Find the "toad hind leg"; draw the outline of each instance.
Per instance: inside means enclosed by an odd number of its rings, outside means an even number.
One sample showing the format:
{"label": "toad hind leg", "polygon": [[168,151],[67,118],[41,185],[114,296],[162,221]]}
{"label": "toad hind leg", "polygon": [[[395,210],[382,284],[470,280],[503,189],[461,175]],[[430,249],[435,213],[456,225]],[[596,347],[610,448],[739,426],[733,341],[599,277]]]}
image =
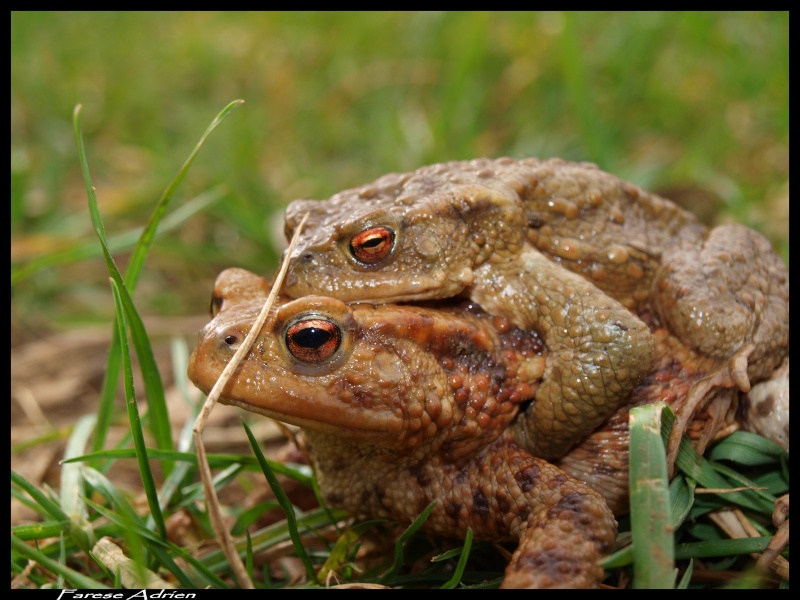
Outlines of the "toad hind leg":
{"label": "toad hind leg", "polygon": [[741,391],[748,392],[752,383],[769,377],[788,353],[789,317],[788,269],[766,239],[755,231],[739,225],[724,225],[711,230],[703,244],[694,239],[679,240],[665,251],[660,269],[653,284],[652,304],[659,319],[678,338],[701,353],[724,361],[734,381]]}
{"label": "toad hind leg", "polygon": [[[408,495],[415,482],[434,482],[441,487],[437,493],[429,487],[424,489],[425,502],[432,496],[439,499],[424,528],[441,535],[465,534],[468,527],[472,528],[476,539],[513,540],[519,542],[506,569],[501,588],[597,588],[603,580],[604,572],[598,561],[612,552],[617,532],[617,523],[607,504],[599,493],[551,464],[530,454],[505,435],[464,465],[442,464],[430,470],[430,464],[411,481],[404,481],[402,472],[392,479],[393,486],[383,498],[384,503],[389,496],[398,506],[408,507]],[[397,494],[401,502],[391,494]]]}
{"label": "toad hind leg", "polygon": [[[330,434],[305,430],[320,488],[327,503],[368,518],[384,518],[403,523],[412,523],[431,501],[436,503],[422,527],[433,535],[463,538],[471,527],[476,539],[516,543],[517,547],[506,569],[502,588],[597,588],[603,580],[604,571],[598,562],[612,551],[617,536],[617,522],[601,494],[548,462],[533,456],[510,438],[506,432],[479,452],[459,461],[450,460],[441,453],[419,459],[419,453],[377,451],[369,444],[349,444]],[[422,448],[424,456],[432,448]]]}

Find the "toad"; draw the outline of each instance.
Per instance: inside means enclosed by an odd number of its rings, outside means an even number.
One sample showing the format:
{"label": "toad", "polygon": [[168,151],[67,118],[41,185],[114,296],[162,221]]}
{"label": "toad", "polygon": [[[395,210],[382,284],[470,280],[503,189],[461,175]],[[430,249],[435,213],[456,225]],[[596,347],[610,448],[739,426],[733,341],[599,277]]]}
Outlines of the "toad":
{"label": "toad", "polygon": [[[325,502],[363,516],[410,523],[432,502],[436,503],[423,527],[437,536],[464,537],[470,527],[477,539],[518,542],[501,585],[510,588],[597,587],[604,573],[597,561],[611,551],[616,535],[616,520],[601,496],[593,489],[518,445],[509,432],[521,404],[532,399],[545,370],[539,336],[464,304],[442,304],[437,307],[357,304],[349,306],[331,297],[309,296],[291,301],[280,299],[247,355],[224,388],[220,401],[301,427]],[[213,302],[215,317],[202,331],[189,363],[189,378],[207,394],[252,326],[270,287],[265,280],[240,269],[228,269],[218,277]]]}
{"label": "toad", "polygon": [[516,326],[540,332],[550,352],[545,375],[534,402],[522,416],[517,440],[538,456],[557,458],[626,402],[652,366],[654,342],[644,321],[653,329],[663,327],[684,344],[717,363],[690,391],[676,431],[680,432],[717,389],[734,387],[746,393],[752,384],[770,377],[788,354],[788,271],[763,236],[741,225],[725,225],[709,230],[692,215],[674,204],[588,164],[559,160],[501,158],[435,164],[410,173],[386,175],[367,185],[341,192],[324,201],[297,200],[287,208],[285,232],[290,238],[303,214],[310,212],[283,288],[291,298],[314,293],[333,296],[347,302],[390,302],[427,300],[465,294],[491,314],[506,317]]}

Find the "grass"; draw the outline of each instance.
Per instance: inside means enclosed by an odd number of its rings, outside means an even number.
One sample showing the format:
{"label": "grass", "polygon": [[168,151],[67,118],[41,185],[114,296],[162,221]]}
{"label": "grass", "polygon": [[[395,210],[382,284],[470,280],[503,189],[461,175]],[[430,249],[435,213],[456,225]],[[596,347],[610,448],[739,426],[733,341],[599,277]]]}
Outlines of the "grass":
{"label": "grass", "polygon": [[[188,508],[204,526],[206,536],[213,534],[193,482],[197,465],[194,454],[176,452],[171,436],[161,440],[159,456],[166,478],[159,487],[152,471],[134,387],[128,337],[140,338],[136,352],[140,358],[151,354],[144,329],[127,325],[141,320],[127,290],[135,285],[135,276],[121,276],[107,246],[81,139],[79,113],[76,108],[75,122],[93,222],[106,258],[117,310],[118,334],[109,354],[109,363],[121,363],[132,439],[148,509],[139,512],[106,475],[116,460],[129,455],[101,449],[88,458],[79,456],[91,439],[104,439],[102,423],[85,417],[73,431],[66,451],[60,498],[51,497],[12,471],[12,495],[25,503],[45,519],[36,525],[12,526],[12,572],[29,587],[76,586],[81,588],[174,586],[188,588],[235,586],[226,562],[216,553],[197,554],[169,539],[164,517]],[[732,501],[750,512],[760,528],[768,521],[778,495],[788,492],[788,456],[765,440],[724,441],[713,447],[711,454],[736,463],[739,469],[756,465],[770,481],[767,491],[742,491],[697,503],[693,495],[696,484],[723,491],[743,485],[756,490],[764,489],[734,469],[714,464],[696,456],[687,443],[679,463],[682,473],[667,487],[664,445],[669,429],[661,436],[661,414],[654,405],[633,412],[631,443],[642,460],[632,465],[631,530],[620,532],[620,550],[606,561],[611,581],[631,580],[634,588],[673,587],[676,573],[673,531],[687,525],[682,538],[700,535],[702,542],[683,542],[680,557],[683,565],[702,560],[710,571],[720,562],[727,568],[741,555],[759,550],[751,538],[724,543],[720,534],[702,520],[703,515]],[[447,553],[447,559],[458,560],[450,577],[442,580],[441,557],[425,571],[410,578],[402,573],[406,546],[424,519],[424,514],[395,543],[395,558],[373,574],[355,567],[353,549],[369,529],[363,523],[341,530],[337,524],[343,515],[323,509],[298,516],[248,427],[252,449],[287,519],[248,535],[239,547],[248,565],[248,575],[262,587],[284,587],[289,582],[253,571],[256,553],[269,550],[289,538],[303,564],[310,587],[320,586],[325,574],[346,578],[359,572],[358,585],[468,587],[498,581],[500,574],[464,573],[472,544],[469,536],[462,550]],[[142,263],[164,208],[176,186],[175,182],[168,187],[133,253]],[[148,390],[157,387],[156,401],[150,400],[149,423],[154,426],[162,392],[158,367],[150,358],[141,364]],[[311,557],[306,551],[301,527],[318,527],[339,532]],[[196,147],[198,151],[207,136],[237,105],[231,102],[214,121]],[[253,463],[247,457],[230,457],[227,462],[235,472]],[[309,484],[308,474],[275,465],[283,473]],[[86,553],[95,561],[79,570],[69,565]],[[194,152],[174,181],[179,182],[193,161]],[[686,567],[682,587],[687,587],[693,567]],[[114,394],[109,392],[102,401],[113,404]],[[219,479],[220,488],[232,482],[228,477]],[[39,565],[35,572],[28,569],[29,560]],[[660,486],[640,485],[644,482],[661,481]],[[736,443],[749,450],[744,458]],[[651,534],[654,530],[661,532],[661,540]],[[216,466],[226,461],[214,456]],[[124,539],[121,547],[110,540]],[[157,428],[152,437],[160,440]],[[24,541],[38,541],[34,547]],[[757,541],[766,544],[766,536]]]}
{"label": "grass", "polygon": [[[12,469],[27,469],[30,453],[43,453],[60,439],[65,457],[91,457],[66,464],[45,479],[12,472],[12,496],[36,517],[12,526],[12,583],[25,587],[116,586],[155,574],[182,587],[233,585],[224,558],[219,552],[200,552],[211,533],[187,430],[167,428],[165,391],[188,388],[183,363],[187,344],[179,339],[166,359],[157,354],[161,339],[147,323],[155,316],[205,315],[206,300],[216,273],[234,264],[268,275],[275,267],[282,237],[275,229],[284,204],[295,197],[324,197],[389,171],[406,170],[433,161],[491,155],[557,155],[587,161],[649,187],[716,198],[711,221],[738,219],[766,233],[788,262],[788,13],[12,13]],[[271,560],[272,569],[259,564],[259,556],[283,556],[292,537],[302,536],[312,549],[309,560],[324,582],[324,574],[408,586],[455,586],[461,557],[470,556],[460,583],[478,585],[486,578],[496,584],[503,562],[491,546],[436,546],[426,536],[415,535],[387,557],[374,547],[373,531],[384,531],[386,524],[356,524],[342,529],[340,515],[320,510],[299,511],[294,532],[284,519],[271,525],[247,527],[277,504],[226,503],[246,564],[263,587],[282,587],[292,580],[296,562]],[[14,426],[26,381],[14,358],[30,341],[62,332],[83,331],[93,322],[132,336],[136,359],[130,364],[121,344],[112,342],[113,349],[101,361],[105,374],[124,369],[128,399],[143,372],[147,410],[138,415],[115,403],[115,377],[64,398],[65,414],[45,410],[45,425],[35,436],[17,444]],[[679,586],[692,563],[695,579],[714,573],[746,587],[752,562],[748,540],[731,549],[719,528],[706,517],[730,495],[698,496],[691,491],[701,472],[690,470],[671,484]],[[728,488],[744,479],[766,486],[769,496],[744,501],[744,510],[759,532],[771,534],[767,517],[770,500],[788,487],[788,456],[764,451],[758,461],[715,447],[704,464],[727,478],[713,487]],[[86,212],[86,186],[76,157],[70,110],[79,101],[85,105],[83,126],[102,226],[108,233],[106,257]],[[254,478],[260,467],[250,453],[211,453],[219,492],[265,485]],[[190,177],[161,193],[191,151],[187,132],[202,130],[215,113],[237,96],[246,100],[195,158]],[[627,585],[635,559],[623,549],[608,564],[611,583]],[[267,463],[285,478],[311,490],[312,480],[306,467]],[[176,544],[166,535],[175,522],[188,518],[196,532]],[[136,485],[115,481],[124,466],[138,457]],[[114,274],[117,302],[109,287],[109,258],[123,267]],[[114,314],[125,315],[119,330],[110,327]],[[375,560],[356,565],[356,550]],[[137,287],[127,274],[141,268]],[[118,437],[121,418],[129,435]],[[111,537],[124,554],[106,545]],[[425,558],[441,553],[441,560],[430,563]]]}

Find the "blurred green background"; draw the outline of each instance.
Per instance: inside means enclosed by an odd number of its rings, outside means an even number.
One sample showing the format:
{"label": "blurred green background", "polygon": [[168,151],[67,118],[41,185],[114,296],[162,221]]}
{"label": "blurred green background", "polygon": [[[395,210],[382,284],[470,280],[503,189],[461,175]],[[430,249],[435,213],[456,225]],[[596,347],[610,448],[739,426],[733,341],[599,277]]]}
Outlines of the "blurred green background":
{"label": "blurred green background", "polygon": [[[281,211],[294,198],[323,198],[391,171],[406,171],[428,163],[481,156],[553,156],[596,162],[605,170],[686,202],[710,222],[737,220],[764,232],[788,261],[789,21],[788,12],[663,13],[413,12],[333,13],[149,12],[11,12],[11,209],[12,345],[32,334],[109,319],[114,309],[105,267],[91,226],[71,122],[73,107],[80,102],[89,163],[108,235],[113,238],[144,226],[158,199],[214,116],[232,99],[246,100],[212,135],[169,208],[171,213],[203,193],[225,186],[219,201],[181,222],[155,243],[137,291],[137,304],[143,316],[205,315],[214,279],[222,268],[237,265],[271,276],[282,246]],[[114,257],[124,267],[127,250],[119,248]]]}

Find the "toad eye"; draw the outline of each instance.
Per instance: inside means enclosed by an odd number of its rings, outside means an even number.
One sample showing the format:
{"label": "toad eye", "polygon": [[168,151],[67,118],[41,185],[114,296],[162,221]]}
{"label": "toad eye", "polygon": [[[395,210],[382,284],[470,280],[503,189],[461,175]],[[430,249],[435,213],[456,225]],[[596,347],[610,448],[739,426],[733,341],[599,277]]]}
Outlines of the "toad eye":
{"label": "toad eye", "polygon": [[290,325],[287,329],[285,335],[286,346],[291,354],[300,361],[309,362],[318,362],[326,360],[336,353],[342,341],[342,333],[339,327],[331,321],[320,317],[314,317],[298,321]]}
{"label": "toad eye", "polygon": [[221,310],[223,303],[223,297],[213,294],[210,301],[209,307],[209,311],[212,318],[217,316]]}
{"label": "toad eye", "polygon": [[349,245],[349,249],[353,257],[360,263],[367,265],[374,265],[379,263],[386,259],[391,253],[394,247],[395,233],[391,228],[384,226],[376,226],[364,230],[355,235],[351,240]]}

